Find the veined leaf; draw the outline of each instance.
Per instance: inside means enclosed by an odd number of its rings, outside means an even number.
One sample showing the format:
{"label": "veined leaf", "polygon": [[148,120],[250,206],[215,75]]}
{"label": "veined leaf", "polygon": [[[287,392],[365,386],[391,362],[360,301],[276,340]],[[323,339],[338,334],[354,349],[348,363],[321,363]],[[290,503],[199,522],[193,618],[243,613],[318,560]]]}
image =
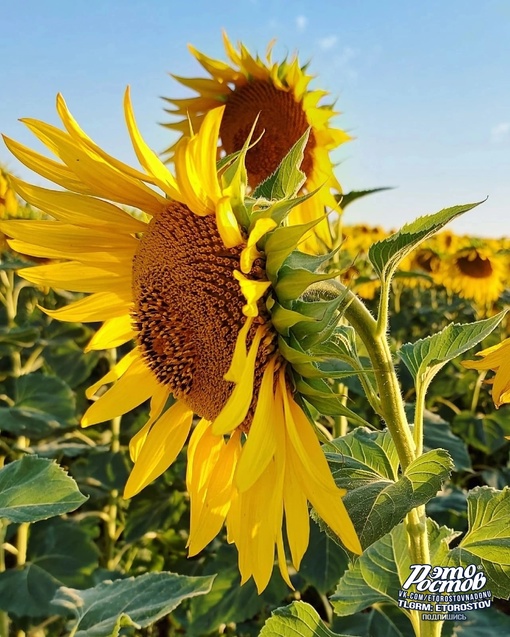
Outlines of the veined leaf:
{"label": "veined leaf", "polygon": [[74,480],[66,474],[64,470],[55,463],[49,460],[32,456],[27,456],[13,462],[0,469],[0,518],[5,518],[15,523],[34,522],[72,511],[79,507],[87,498],[81,494]]}
{"label": "veined leaf", "polygon": [[[336,484],[348,491],[343,500],[364,547],[368,547],[399,523],[411,509],[424,504],[434,497],[453,467],[451,459],[446,450],[436,449],[428,452],[419,457],[408,466],[404,474],[396,478],[395,453],[387,438],[381,433],[373,434],[359,428],[351,434],[336,440],[324,447]],[[388,445],[385,450],[381,445],[382,440]],[[334,448],[341,453],[331,453],[330,448]],[[391,457],[386,453],[388,448]]]}
{"label": "veined leaf", "polygon": [[392,187],[378,187],[373,189],[357,190],[351,191],[347,193],[343,193],[338,195],[335,195],[335,199],[339,202],[342,209],[344,209],[353,202],[358,199],[364,197],[368,195],[393,189]]}
{"label": "veined leaf", "polygon": [[302,186],[306,179],[306,175],[300,168],[304,156],[304,152],[310,133],[310,127],[298,140],[292,147],[280,164],[274,173],[261,183],[255,190],[253,194],[254,198],[264,198],[268,200],[279,200],[294,196]]}
{"label": "veined leaf", "polygon": [[404,258],[418,245],[441,229],[449,222],[465,212],[471,210],[482,202],[456,206],[444,209],[434,214],[423,216],[410,223],[404,225],[400,230],[388,237],[375,243],[370,247],[368,255],[371,262],[382,281],[389,280],[400,262]]}
{"label": "veined leaf", "polygon": [[267,620],[260,633],[260,637],[344,637],[337,633],[333,633],[321,620],[316,610],[310,605],[302,601],[292,602],[289,606],[279,608],[273,611],[271,618]]}
{"label": "veined leaf", "polygon": [[438,333],[412,343],[404,344],[398,353],[416,381],[419,375],[424,375],[427,369],[429,374],[434,375],[449,361],[472,348],[492,332],[499,324],[506,314],[506,310],[493,317],[467,324],[451,324]]}
{"label": "veined leaf", "polygon": [[510,596],[510,488],[507,487],[501,491],[486,486],[477,487],[469,492],[467,496],[468,506],[468,531],[458,546],[450,551],[440,565],[449,566],[465,566],[473,564],[479,567],[487,578],[487,589],[491,590],[494,595],[505,599]]}
{"label": "veined leaf", "polygon": [[[388,533],[363,552],[363,553],[341,578],[335,593],[330,599],[337,614],[343,616],[354,614],[374,604],[388,603],[398,607],[398,592],[402,584],[410,574],[410,553],[401,548],[407,546],[407,535],[403,524],[399,524]],[[439,527],[429,519],[428,525],[431,561],[435,566],[443,561],[448,551],[448,542],[457,534],[444,527]],[[402,609],[405,614],[409,616],[409,610]]]}
{"label": "veined leaf", "polygon": [[62,587],[58,590],[53,600],[53,605],[73,613],[77,621],[72,634],[76,637],[117,637],[122,626],[132,626],[139,629],[150,625],[167,615],[186,599],[210,592],[214,577],[189,577],[166,572],[152,572],[137,577],[103,582],[92,588],[81,590]]}

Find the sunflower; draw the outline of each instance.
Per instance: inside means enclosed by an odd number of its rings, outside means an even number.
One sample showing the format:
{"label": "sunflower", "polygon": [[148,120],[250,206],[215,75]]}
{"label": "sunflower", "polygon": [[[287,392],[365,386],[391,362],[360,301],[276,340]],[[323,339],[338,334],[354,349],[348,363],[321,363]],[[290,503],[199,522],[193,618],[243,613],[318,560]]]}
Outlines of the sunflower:
{"label": "sunflower", "polygon": [[503,404],[510,403],[510,339],[506,339],[500,343],[477,353],[477,356],[482,357],[482,360],[472,361],[463,361],[462,365],[469,369],[475,369],[480,371],[491,370],[495,371],[495,377],[488,382],[492,382],[492,398],[497,409]]}
{"label": "sunflower", "polygon": [[436,282],[443,285],[448,290],[458,294],[463,298],[472,300],[481,308],[485,308],[498,299],[506,286],[506,263],[504,258],[481,244],[461,247],[455,252],[441,260],[439,267],[433,272],[433,277]]}
{"label": "sunflower", "polygon": [[[358,538],[342,501],[344,491],[336,486],[296,385],[307,386],[299,376],[311,367],[318,373],[317,359],[303,347],[329,338],[331,320],[339,306],[339,300],[317,306],[299,298],[309,285],[331,278],[335,274],[314,271],[319,261],[294,249],[311,224],[297,227],[283,224],[288,211],[303,199],[294,196],[306,176],[294,168],[296,188],[276,202],[264,198],[264,184],[253,198],[246,198],[247,178],[244,164],[250,141],[218,170],[215,159],[224,108],[213,109],[205,116],[197,134],[183,138],[175,150],[175,174],[171,173],[140,136],[127,90],[123,106],[129,134],[143,171],[130,167],[106,153],[87,136],[70,114],[61,95],[57,99],[57,110],[66,130],[32,119],[21,120],[58,157],[55,162],[8,138],[5,144],[22,163],[66,190],[58,192],[14,180],[18,194],[56,219],[45,221],[8,221],[1,224],[15,250],[30,255],[61,259],[61,263],[22,269],[20,275],[32,282],[90,294],[66,307],[45,312],[58,320],[103,322],[87,347],[91,350],[113,348],[134,340],[134,347],[86,393],[90,399],[105,385],[112,385],[86,410],[81,425],[88,426],[119,417],[150,399],[149,419],[129,444],[134,465],[125,489],[126,498],[136,494],[168,468],[188,439],[187,485],[191,500],[189,555],[195,555],[215,537],[225,522],[228,540],[237,545],[242,582],[253,576],[259,591],[267,587],[276,554],[283,577],[290,585],[283,539],[283,520],[293,565],[298,568],[309,538],[308,502],[354,554],[362,552]],[[127,214],[122,205],[143,211],[141,219]],[[310,403],[318,393],[316,382],[308,387]],[[195,414],[200,419],[192,431]]]}
{"label": "sunflower", "polygon": [[10,179],[8,172],[0,166],[0,218],[8,218],[16,215],[18,208],[18,202],[14,191],[10,185],[9,179]]}
{"label": "sunflower", "polygon": [[[184,86],[197,92],[198,96],[184,99],[165,99],[174,107],[166,111],[182,119],[163,125],[185,135],[190,122],[195,129],[199,128],[208,112],[221,105],[225,106],[220,132],[221,149],[229,155],[241,149],[256,119],[254,139],[261,138],[247,153],[246,164],[249,186],[253,189],[275,171],[292,146],[310,127],[310,133],[301,167],[306,175],[304,190],[310,192],[320,189],[318,194],[297,206],[290,215],[291,223],[302,223],[324,217],[325,208],[338,209],[338,204],[331,191],[341,192],[341,186],[334,174],[330,155],[331,151],[350,139],[347,133],[330,125],[330,120],[337,114],[330,105],[318,104],[328,93],[323,90],[309,90],[308,86],[313,77],[306,72],[306,66],[301,66],[296,55],[279,63],[272,61],[272,42],[268,48],[265,60],[251,54],[241,42],[235,47],[224,33],[223,38],[228,63],[208,57],[193,47],[188,48],[211,78],[193,78],[173,77]],[[331,247],[331,235],[327,218],[313,229],[315,234],[308,233],[301,247],[313,252],[323,244]],[[166,150],[172,159],[175,145]]]}

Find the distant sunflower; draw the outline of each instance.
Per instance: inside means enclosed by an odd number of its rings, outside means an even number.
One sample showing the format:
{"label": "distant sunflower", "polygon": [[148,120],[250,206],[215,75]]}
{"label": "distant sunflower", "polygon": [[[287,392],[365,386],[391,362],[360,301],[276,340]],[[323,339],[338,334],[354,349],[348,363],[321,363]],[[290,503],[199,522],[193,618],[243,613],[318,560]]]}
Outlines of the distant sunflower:
{"label": "distant sunflower", "polygon": [[18,201],[14,191],[10,185],[9,176],[8,172],[0,166],[0,218],[8,218],[16,215],[18,208]]}
{"label": "distant sunflower", "polygon": [[[247,152],[246,163],[249,187],[254,188],[272,174],[297,140],[311,127],[301,167],[306,176],[304,188],[308,193],[320,188],[318,195],[295,207],[290,216],[292,223],[304,223],[324,216],[325,208],[339,209],[331,190],[341,193],[341,186],[334,174],[330,155],[331,151],[350,139],[347,133],[330,125],[330,120],[337,114],[330,105],[318,105],[322,98],[328,94],[325,90],[309,90],[308,85],[313,78],[294,56],[279,63],[271,61],[272,42],[269,46],[264,60],[253,56],[241,42],[236,50],[225,33],[223,39],[229,63],[208,57],[190,45],[189,49],[211,78],[186,78],[173,76],[183,85],[197,92],[199,96],[182,99],[166,99],[174,108],[166,111],[182,119],[164,126],[186,135],[190,121],[194,129],[199,129],[206,114],[221,105],[225,106],[220,132],[221,148],[229,155],[241,149],[257,117],[254,139],[262,138]],[[331,247],[331,236],[327,219],[313,229],[324,244]],[[314,249],[318,244],[309,233],[307,240],[309,249]],[[172,158],[175,145],[166,150]]]}
{"label": "distant sunflower", "polygon": [[[33,170],[67,190],[54,191],[13,180],[19,194],[57,221],[6,221],[1,226],[18,252],[63,260],[58,264],[22,269],[20,273],[26,280],[91,294],[59,310],[45,310],[52,317],[66,321],[104,322],[89,344],[88,349],[111,349],[135,339],[135,347],[86,393],[90,399],[103,385],[112,384],[87,410],[82,420],[84,427],[118,417],[150,399],[150,418],[131,441],[130,450],[134,464],[124,495],[132,497],[167,469],[188,439],[195,413],[200,417],[188,444],[187,484],[191,499],[190,556],[208,544],[226,523],[229,541],[236,543],[243,582],[253,576],[260,592],[268,585],[276,552],[283,577],[289,583],[283,539],[283,519],[293,564],[297,569],[307,546],[309,534],[308,501],[351,552],[360,553],[360,543],[342,501],[343,490],[336,487],[312,425],[296,400],[294,361],[313,366],[314,359],[295,340],[292,331],[300,328],[300,343],[305,343],[308,321],[327,332],[335,305],[319,320],[298,311],[292,302],[309,284],[332,276],[310,271],[303,280],[303,256],[298,270],[292,267],[295,246],[307,228],[281,225],[287,213],[298,201],[290,196],[277,202],[245,198],[246,174],[244,163],[247,146],[218,173],[216,152],[224,108],[214,109],[205,116],[197,134],[183,138],[175,150],[175,176],[146,145],[137,128],[128,91],[123,104],[128,130],[143,173],[106,154],[85,134],[69,112],[61,95],[57,99],[57,109],[66,131],[34,119],[22,120],[60,161],[51,160],[7,138],[6,143],[15,156]],[[115,203],[142,210],[146,221],[132,217]],[[312,340],[321,342],[316,329]]]}
{"label": "distant sunflower", "polygon": [[459,294],[463,298],[472,300],[480,306],[485,307],[498,299],[506,286],[506,263],[502,257],[483,246],[470,246],[461,249],[441,260],[440,266],[434,273],[434,280],[438,283],[444,285],[446,289]]}
{"label": "distant sunflower", "polygon": [[503,404],[510,403],[510,339],[506,339],[500,343],[477,353],[477,356],[482,357],[482,360],[472,361],[463,361],[462,365],[469,369],[475,369],[480,371],[489,370],[495,371],[495,377],[488,382],[492,382],[492,398],[497,409]]}

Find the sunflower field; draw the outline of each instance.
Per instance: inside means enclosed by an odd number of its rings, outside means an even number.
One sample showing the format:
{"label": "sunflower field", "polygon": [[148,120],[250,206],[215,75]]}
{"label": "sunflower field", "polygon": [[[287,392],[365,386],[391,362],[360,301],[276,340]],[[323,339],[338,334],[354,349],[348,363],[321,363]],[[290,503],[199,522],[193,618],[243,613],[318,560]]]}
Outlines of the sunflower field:
{"label": "sunflower field", "polygon": [[289,637],[478,637],[510,634],[510,425],[509,292],[510,239],[460,236],[447,229],[447,223],[484,202],[457,205],[419,218],[398,229],[349,223],[349,212],[361,196],[376,199],[378,190],[342,191],[329,154],[350,137],[332,125],[333,107],[322,102],[326,92],[308,88],[312,78],[295,56],[274,63],[270,46],[263,59],[224,38],[227,63],[190,48],[208,78],[175,78],[194,95],[167,101],[174,141],[161,156],[148,147],[139,130],[128,89],[124,97],[125,124],[140,166],[131,167],[99,147],[80,127],[60,94],[56,102],[61,128],[33,119],[22,120],[52,157],[5,138],[10,153],[52,187],[28,183],[3,167],[0,174],[0,637],[234,636]]}

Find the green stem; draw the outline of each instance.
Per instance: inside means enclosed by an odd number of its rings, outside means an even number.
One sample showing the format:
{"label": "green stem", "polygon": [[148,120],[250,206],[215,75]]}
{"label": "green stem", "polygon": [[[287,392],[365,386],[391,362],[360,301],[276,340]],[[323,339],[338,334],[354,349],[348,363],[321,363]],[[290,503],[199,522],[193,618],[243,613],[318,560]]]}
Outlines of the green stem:
{"label": "green stem", "polygon": [[420,382],[417,378],[416,385],[416,399],[415,404],[414,427],[414,438],[416,450],[416,456],[422,455],[423,451],[424,416],[425,406],[425,398],[428,386],[428,383]]}
{"label": "green stem", "polygon": [[482,371],[479,375],[475,384],[472,397],[470,409],[471,412],[474,413],[478,404],[481,388],[482,385],[488,371]]}
{"label": "green stem", "polygon": [[[8,522],[5,520],[0,519],[0,573],[5,572],[6,568],[5,559],[5,550],[4,545],[6,533],[7,532]],[[0,611],[0,637],[9,637],[9,617],[6,611]]]}
{"label": "green stem", "polygon": [[415,459],[415,446],[407,420],[404,408],[399,385],[388,344],[385,335],[378,335],[379,327],[375,320],[362,302],[351,291],[344,291],[345,299],[344,304],[345,316],[360,337],[370,358],[379,393],[380,407],[380,414],[385,421],[396,447],[401,466],[405,470],[410,463]]}
{"label": "green stem", "polygon": [[[117,538],[117,527],[118,505],[119,493],[117,489],[113,489],[110,494],[109,503],[107,507],[106,542],[107,540],[106,563],[107,569],[114,570],[116,564],[115,555],[115,546]],[[113,454],[120,452],[120,430],[121,418],[120,416],[113,419],[111,423],[111,439],[110,448]]]}
{"label": "green stem", "polygon": [[[381,289],[380,315],[377,323],[361,301],[350,292],[345,292],[345,317],[351,324],[363,342],[371,361],[378,389],[381,408],[381,415],[385,421],[396,448],[403,472],[414,461],[422,449],[422,426],[418,426],[420,439],[413,439],[404,408],[404,404],[389,346],[386,336],[388,324],[388,287]],[[410,511],[406,518],[406,530],[408,535],[411,563],[430,564],[430,553],[426,519],[424,507],[419,507]],[[422,621],[418,618],[418,623],[414,622],[416,634],[420,637],[437,637],[440,633],[440,623]],[[418,416],[423,423],[424,395],[416,401],[420,404]],[[422,390],[427,390],[425,382]]]}

